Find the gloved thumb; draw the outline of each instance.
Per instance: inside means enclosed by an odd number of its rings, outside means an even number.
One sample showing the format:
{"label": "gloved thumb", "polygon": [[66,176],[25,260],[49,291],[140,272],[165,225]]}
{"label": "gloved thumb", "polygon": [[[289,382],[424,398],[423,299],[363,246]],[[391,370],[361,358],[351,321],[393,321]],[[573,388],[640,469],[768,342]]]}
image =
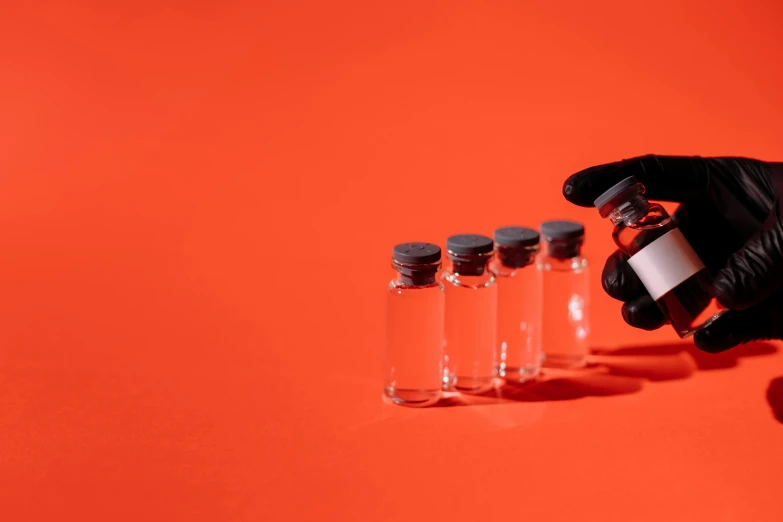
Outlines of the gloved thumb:
{"label": "gloved thumb", "polygon": [[778,291],[783,287],[783,226],[781,222],[779,210],[780,202],[776,202],[762,230],[748,241],[741,249],[730,257],[726,265],[716,276],[713,283],[714,290],[719,302],[725,307],[736,310],[743,310],[759,303]]}
{"label": "gloved thumb", "polygon": [[740,344],[752,341],[783,338],[783,314],[778,307],[763,305],[749,310],[730,310],[720,317],[713,323],[697,331],[694,337],[695,344],[700,350],[711,353],[721,352]]}

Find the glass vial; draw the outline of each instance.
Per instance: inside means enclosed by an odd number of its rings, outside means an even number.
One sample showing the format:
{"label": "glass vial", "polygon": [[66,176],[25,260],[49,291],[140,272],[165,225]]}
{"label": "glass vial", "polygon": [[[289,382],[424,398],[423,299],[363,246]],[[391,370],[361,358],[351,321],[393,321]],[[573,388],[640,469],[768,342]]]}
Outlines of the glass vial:
{"label": "glass vial", "polygon": [[447,253],[450,263],[444,270],[442,278],[445,286],[446,302],[445,324],[446,368],[444,372],[444,388],[469,393],[480,393],[493,387],[495,371],[497,289],[494,276],[487,266],[493,255],[493,240],[483,235],[464,234],[452,236],[447,239]]}
{"label": "glass vial", "polygon": [[586,364],[589,351],[588,345],[589,325],[589,293],[588,262],[581,254],[581,249],[584,239],[584,226],[580,223],[568,221],[550,221],[542,223],[540,230],[545,248],[538,261],[538,268],[541,272],[543,289],[542,298],[543,327],[542,332],[542,349],[544,354],[543,367],[570,369],[582,367]]}
{"label": "glass vial", "polygon": [[534,265],[539,249],[539,235],[537,231],[528,228],[516,227],[504,227],[494,231],[495,257],[490,264],[490,268],[496,279],[498,304],[497,315],[497,347],[498,359],[497,375],[509,381],[523,382],[535,377],[539,373],[541,366],[541,274]]}
{"label": "glass vial", "polygon": [[603,218],[608,217],[614,226],[613,239],[619,249],[629,257],[629,263],[636,273],[649,293],[669,320],[679,336],[684,339],[713,321],[724,312],[714,295],[712,288],[712,278],[699,258],[667,212],[661,205],[649,202],[643,195],[646,188],[633,177],[628,177],[609,189],[593,202]]}
{"label": "glass vial", "polygon": [[405,243],[394,246],[392,256],[392,268],[398,273],[388,286],[387,301],[387,331],[385,357],[385,393],[394,403],[412,406],[428,406],[438,401],[441,395],[443,370],[444,286],[435,278],[441,266],[441,251],[438,246],[427,243]]}

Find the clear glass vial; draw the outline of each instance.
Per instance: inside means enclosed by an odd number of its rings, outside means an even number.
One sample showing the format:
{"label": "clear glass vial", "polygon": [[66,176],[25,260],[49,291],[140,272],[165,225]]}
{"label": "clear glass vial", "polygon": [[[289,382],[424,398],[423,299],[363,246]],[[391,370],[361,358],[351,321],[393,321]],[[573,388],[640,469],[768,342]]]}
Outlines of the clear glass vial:
{"label": "clear glass vial", "polygon": [[495,284],[495,278],[487,266],[493,255],[493,242],[491,238],[482,235],[465,234],[452,236],[447,239],[447,255],[450,262],[443,272],[442,278],[445,286],[446,300],[445,328],[446,366],[444,373],[444,388],[469,393],[480,393],[493,387],[495,374],[497,288]]}
{"label": "clear glass vial", "polygon": [[392,254],[392,267],[398,274],[388,285],[387,300],[387,330],[385,356],[385,375],[384,392],[395,403],[411,406],[426,406],[436,403],[441,395],[443,370],[444,298],[444,287],[436,278],[441,265],[441,250],[437,245],[426,243],[405,243],[394,246]]}
{"label": "clear glass vial", "polygon": [[712,288],[712,279],[706,268],[662,205],[650,202],[644,197],[645,187],[633,177],[628,177],[609,189],[593,202],[603,218],[608,217],[614,226],[613,239],[619,249],[629,257],[629,263],[636,273],[649,293],[669,320],[679,336],[684,338],[710,323],[725,312],[715,297]]}
{"label": "clear glass vial", "polygon": [[495,257],[489,266],[497,281],[498,308],[497,313],[497,344],[498,360],[497,375],[509,381],[523,382],[535,377],[539,373],[541,366],[541,274],[534,265],[539,249],[539,235],[537,231],[521,227],[503,227],[494,231]]}
{"label": "clear glass vial", "polygon": [[581,249],[584,239],[584,225],[570,221],[548,221],[541,224],[540,230],[545,247],[544,252],[539,256],[538,267],[542,275],[542,307],[543,325],[542,334],[543,366],[553,368],[579,368],[586,364],[589,351],[588,343],[589,327],[589,292],[588,263],[581,253]]}

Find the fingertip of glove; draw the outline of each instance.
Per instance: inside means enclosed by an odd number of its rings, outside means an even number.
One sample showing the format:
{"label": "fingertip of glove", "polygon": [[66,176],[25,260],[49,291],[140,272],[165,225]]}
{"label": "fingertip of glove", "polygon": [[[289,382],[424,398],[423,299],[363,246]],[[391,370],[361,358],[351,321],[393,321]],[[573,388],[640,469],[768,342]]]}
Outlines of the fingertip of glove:
{"label": "fingertip of glove", "polygon": [[562,192],[566,200],[574,204],[581,206],[590,206],[592,202],[585,203],[585,199],[584,196],[579,189],[581,184],[577,173],[568,177],[563,184]]}
{"label": "fingertip of glove", "polygon": [[719,353],[727,350],[738,344],[731,334],[731,316],[725,316],[714,323],[697,331],[694,335],[694,343],[699,350],[709,353]]}
{"label": "fingertip of glove", "polygon": [[717,345],[713,335],[707,329],[694,333],[694,344],[701,351],[709,353],[717,353],[721,351],[721,346]]}
{"label": "fingertip of glove", "polygon": [[602,287],[607,294],[611,297],[616,298],[617,277],[612,274],[607,276],[602,277]]}
{"label": "fingertip of glove", "polygon": [[595,198],[599,196],[603,191],[602,190],[596,194],[595,179],[597,176],[600,180],[604,166],[597,166],[585,169],[570,176],[564,182],[562,191],[565,198],[570,202],[576,205],[584,207],[593,207]]}
{"label": "fingertip of glove", "polygon": [[621,314],[624,321],[629,325],[636,328],[636,312],[634,308],[629,306],[626,304],[621,307]]}
{"label": "fingertip of glove", "polygon": [[655,330],[666,324],[666,319],[662,313],[651,300],[652,306],[643,299],[624,303],[621,309],[621,313],[624,320],[627,324],[633,327],[649,331]]}
{"label": "fingertip of glove", "polygon": [[628,288],[629,286],[624,273],[625,264],[627,259],[622,252],[617,251],[608,258],[603,269],[601,279],[602,286],[605,292],[610,296],[618,300],[627,301],[636,296],[633,288]]}

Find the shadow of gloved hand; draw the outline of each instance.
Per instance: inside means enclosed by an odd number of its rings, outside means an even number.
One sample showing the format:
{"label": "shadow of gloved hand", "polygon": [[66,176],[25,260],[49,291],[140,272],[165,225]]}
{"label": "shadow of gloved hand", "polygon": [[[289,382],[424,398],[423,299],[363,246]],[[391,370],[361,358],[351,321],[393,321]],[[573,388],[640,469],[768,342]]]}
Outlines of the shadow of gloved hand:
{"label": "shadow of gloved hand", "polygon": [[[566,199],[579,206],[591,207],[598,196],[626,177],[635,176],[646,188],[649,199],[682,203],[672,217],[714,278],[713,287],[719,302],[730,311],[695,335],[695,344],[702,350],[716,352],[753,340],[783,338],[783,211],[780,206],[783,195],[783,163],[768,163],[750,159],[655,156],[651,155],[589,168],[569,177],[562,188]],[[622,252],[616,251],[607,261],[602,275],[603,285],[609,295],[623,302],[622,316],[632,326],[649,330],[658,328],[668,321],[646,291]]]}

